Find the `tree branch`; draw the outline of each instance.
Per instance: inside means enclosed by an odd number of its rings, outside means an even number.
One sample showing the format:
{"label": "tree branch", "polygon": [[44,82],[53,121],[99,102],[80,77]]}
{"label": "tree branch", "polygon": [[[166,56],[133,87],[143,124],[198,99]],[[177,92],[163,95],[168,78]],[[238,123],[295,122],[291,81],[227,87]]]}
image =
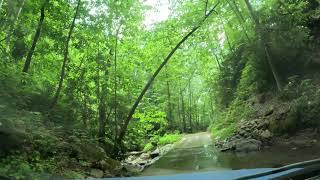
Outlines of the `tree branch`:
{"label": "tree branch", "polygon": [[206,0],[205,5],[205,15],[204,13],[205,17],[207,15],[208,1],[210,0]]}

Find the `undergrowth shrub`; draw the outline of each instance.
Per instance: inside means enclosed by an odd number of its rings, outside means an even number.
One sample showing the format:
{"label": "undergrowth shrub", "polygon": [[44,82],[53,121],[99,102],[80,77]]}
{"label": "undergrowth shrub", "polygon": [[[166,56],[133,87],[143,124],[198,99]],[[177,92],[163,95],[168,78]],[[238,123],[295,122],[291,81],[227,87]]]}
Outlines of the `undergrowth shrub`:
{"label": "undergrowth shrub", "polygon": [[218,140],[222,140],[232,136],[236,129],[237,125],[242,119],[246,119],[252,115],[253,109],[244,101],[243,101],[236,99],[230,106],[229,108],[219,114],[211,126],[211,131],[214,139]]}
{"label": "undergrowth shrub", "polygon": [[161,111],[151,109],[142,113],[135,113],[134,118],[130,124],[129,124],[127,137],[126,141],[126,145],[130,148],[132,148],[136,150],[142,149],[148,142],[146,141],[150,141],[155,147],[160,136],[164,135],[168,126],[168,124],[166,118],[166,113],[165,113]]}

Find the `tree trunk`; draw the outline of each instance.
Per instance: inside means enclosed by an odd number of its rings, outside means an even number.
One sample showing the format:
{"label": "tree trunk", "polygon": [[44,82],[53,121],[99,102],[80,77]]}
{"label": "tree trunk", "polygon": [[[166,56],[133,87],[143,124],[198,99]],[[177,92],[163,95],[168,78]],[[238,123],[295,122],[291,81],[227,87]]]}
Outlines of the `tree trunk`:
{"label": "tree trunk", "polygon": [[85,92],[81,94],[83,94],[83,103],[84,109],[82,113],[82,118],[83,124],[85,128],[86,129],[87,129],[87,125],[88,113],[88,106],[87,101],[89,97],[88,96]]}
{"label": "tree trunk", "polygon": [[64,54],[64,58],[60,74],[60,78],[57,90],[54,97],[52,102],[51,107],[54,107],[58,101],[63,85],[63,83],[65,76],[65,72],[67,65],[68,61],[69,47],[69,43],[71,39],[72,34],[75,26],[75,22],[79,12],[81,1],[82,0],[78,0],[78,1],[74,17],[71,24],[68,35],[66,42]]}
{"label": "tree trunk", "polygon": [[99,141],[102,145],[103,144],[105,143],[106,127],[106,107],[104,101],[103,103],[101,98],[100,100],[98,109],[99,113],[99,130],[98,135]]}
{"label": "tree trunk", "polygon": [[[181,102],[180,97],[178,97],[177,109],[178,121],[179,122],[178,125],[181,121],[182,123],[181,113],[180,100]],[[179,127],[180,129],[180,124]]]}
{"label": "tree trunk", "polygon": [[36,47],[36,45],[40,36],[41,32],[41,31],[45,17],[45,8],[49,2],[49,0],[45,0],[41,8],[41,12],[40,17],[36,31],[35,35],[33,39],[32,45],[29,51],[24,65],[23,72],[27,73],[29,69],[31,62],[34,51]]}
{"label": "tree trunk", "polygon": [[[11,36],[15,30],[17,22],[19,18],[25,3],[25,0],[22,0],[21,4],[14,19],[9,27],[7,34],[6,43],[7,41],[7,47],[6,52],[9,52],[10,48]],[[11,17],[10,19],[12,20]]]}
{"label": "tree trunk", "polygon": [[228,1],[228,5],[229,4],[236,15],[240,25],[241,26],[244,33],[248,41],[250,40],[250,39],[247,33],[245,26],[244,27],[245,20],[240,11],[237,5],[234,0],[230,0],[232,1]]}
{"label": "tree trunk", "polygon": [[225,26],[224,27],[223,26],[224,30],[227,42],[228,45],[230,50],[232,51],[230,52],[234,52],[234,49],[231,44],[230,39],[227,33]]}
{"label": "tree trunk", "polygon": [[167,87],[167,91],[168,105],[167,103],[168,113],[169,127],[171,128],[173,124],[173,119],[172,108],[171,99],[170,84],[168,80],[166,82]]}
{"label": "tree trunk", "polygon": [[282,90],[280,79],[277,71],[272,61],[272,58],[270,53],[270,49],[266,41],[268,39],[265,37],[265,33],[264,33],[258,17],[253,9],[252,5],[250,4],[249,0],[244,0],[252,18],[255,24],[257,33],[260,37],[260,41],[261,45],[264,49],[266,57],[267,62],[269,65],[270,69],[272,73],[278,89],[279,91],[283,91]]}
{"label": "tree trunk", "polygon": [[172,128],[173,122],[172,106],[171,102],[171,98],[170,85],[168,78],[169,78],[168,75],[167,70],[166,68],[165,75],[166,73],[166,77],[167,81],[166,79],[167,94],[168,102],[167,104],[168,114],[167,118],[169,122],[169,128]]}
{"label": "tree trunk", "polygon": [[185,110],[184,99],[182,90],[180,89],[181,104],[182,117],[183,123],[183,132],[186,132],[186,119],[185,116],[186,118],[185,114]]}
{"label": "tree trunk", "polygon": [[195,108],[195,113],[196,125],[194,129],[197,130],[201,129],[198,127],[200,126],[199,123],[200,125],[199,120],[199,112],[198,107],[196,102],[194,102],[194,107],[195,105],[194,110]]}
{"label": "tree trunk", "polygon": [[213,54],[215,57],[216,63],[218,66],[219,71],[221,72],[221,67],[218,56],[214,53]]}
{"label": "tree trunk", "polygon": [[[106,114],[106,104],[105,104],[103,96],[100,91],[100,86],[98,86],[99,90],[99,103],[98,107],[99,121],[99,128],[98,135],[99,141],[101,144],[105,144],[106,126],[107,117]],[[99,82],[98,82],[99,84],[101,83]],[[98,81],[100,81],[99,79]]]}
{"label": "tree trunk", "polygon": [[21,13],[26,0],[22,0],[21,5],[18,10],[17,14],[13,23],[15,25],[17,22],[19,18]]}
{"label": "tree trunk", "polygon": [[171,51],[158,68],[150,78],[141,92],[134,104],[129,112],[127,117],[121,130],[119,134],[119,136],[116,143],[118,144],[116,145],[120,145],[126,133],[129,122],[131,119],[134,113],[140,102],[149,88],[153,82],[154,80],[162,69],[167,63],[178,49],[193,33],[197,31],[206,20],[212,14],[216,7],[217,7],[218,3],[207,13],[207,14],[201,21],[199,24],[200,25],[195,26],[187,35],[183,37],[180,41]]}
{"label": "tree trunk", "polygon": [[228,2],[231,7],[233,3],[234,9],[234,10],[238,15],[240,19],[244,24],[245,20],[245,19],[241,13],[237,4],[235,1],[236,0],[232,0],[228,1]]}
{"label": "tree trunk", "polygon": [[[105,82],[101,82],[100,75],[100,70],[101,68],[99,63],[100,59],[97,59],[96,81],[95,83],[96,85],[96,94],[98,98],[98,124],[99,128],[98,133],[99,143],[103,145],[104,148],[105,142],[106,132],[107,116],[106,109],[107,105],[106,104],[106,97],[108,92],[107,89],[109,77],[109,73],[108,68],[104,68],[104,73],[103,77],[105,77],[107,78]],[[100,54],[99,43],[98,45],[98,55]],[[111,50],[110,53],[111,55]]]}
{"label": "tree trunk", "polygon": [[222,16],[221,18],[220,14],[218,14],[218,17],[220,21],[222,26],[225,33],[224,32],[226,39],[227,43],[229,47],[229,48],[231,51],[232,53],[234,50],[234,49],[231,44],[230,39],[228,35],[226,30],[226,26],[224,22]]}
{"label": "tree trunk", "polygon": [[[107,117],[107,113],[106,97],[108,92],[107,88],[108,90],[109,73],[108,69],[106,68],[104,71],[104,77],[107,77],[106,82],[102,83],[101,86],[101,91],[100,88],[100,74],[98,74],[99,88],[98,94],[97,94],[99,98],[99,139],[101,144],[105,145],[106,141],[105,140],[106,132],[106,128],[107,122],[109,118],[112,111],[111,108]],[[99,70],[99,67],[98,68]]]}
{"label": "tree trunk", "polygon": [[118,28],[117,27],[116,36],[115,46],[114,55],[114,115],[115,129],[115,133],[114,142],[116,142],[118,134],[118,128],[117,111],[117,55],[118,41],[118,37],[121,26],[120,24]]}
{"label": "tree trunk", "polygon": [[188,87],[189,95],[189,122],[190,130],[192,133],[192,99],[191,84],[191,80],[190,78]]}

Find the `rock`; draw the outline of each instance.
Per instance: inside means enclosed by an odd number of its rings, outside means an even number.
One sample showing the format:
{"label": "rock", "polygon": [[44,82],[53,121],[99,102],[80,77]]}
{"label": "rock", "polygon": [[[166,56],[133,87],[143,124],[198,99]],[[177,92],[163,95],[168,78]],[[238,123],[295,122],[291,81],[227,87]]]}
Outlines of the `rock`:
{"label": "rock", "polygon": [[222,152],[232,151],[235,150],[235,147],[224,147],[219,150]]}
{"label": "rock", "polygon": [[142,160],[138,161],[138,163],[139,165],[144,167],[145,166],[148,164],[148,160]]}
{"label": "rock", "polygon": [[[124,167],[125,170],[134,174],[136,174],[142,171],[145,167],[149,166],[155,162],[162,156],[167,153],[173,148],[173,144],[168,144],[166,145],[158,148],[152,152],[143,153],[139,156],[131,155],[128,157],[123,161]],[[133,153],[134,154],[140,154],[138,153]],[[129,154],[133,154],[131,153],[129,153]]]}
{"label": "rock", "polygon": [[142,151],[133,151],[128,153],[127,152],[127,156],[138,156],[142,154],[144,152]]}
{"label": "rock", "polygon": [[260,129],[266,129],[269,125],[269,121],[265,119],[263,119],[258,123],[257,128]]}
{"label": "rock", "polygon": [[41,112],[30,112],[31,114],[39,116],[40,114],[41,116]]}
{"label": "rock", "polygon": [[145,160],[147,160],[151,158],[151,157],[150,153],[144,153],[140,155],[140,159]]}
{"label": "rock", "polygon": [[92,162],[98,162],[107,158],[105,151],[99,146],[94,144],[84,143],[76,145],[73,146],[73,147],[76,152],[77,150],[78,159],[87,160],[85,161]]}
{"label": "rock", "polygon": [[156,157],[152,159],[148,162],[149,163],[145,165],[145,167],[149,166],[156,162],[156,161],[160,159],[160,156]]}
{"label": "rock", "polygon": [[245,152],[258,151],[260,150],[262,145],[261,141],[260,141],[253,139],[241,139],[243,140],[238,140],[235,145],[234,143],[235,149],[235,151],[240,152]]}
{"label": "rock", "polygon": [[149,163],[147,162],[151,160],[149,159],[142,159],[139,157],[130,162],[126,162],[129,164],[135,165],[144,166]]}
{"label": "rock", "polygon": [[90,176],[97,178],[102,178],[104,176],[104,172],[102,170],[93,168],[94,169],[90,169]]}
{"label": "rock", "polygon": [[108,157],[106,157],[105,160],[106,162],[109,166],[109,170],[115,170],[121,168],[122,168],[122,166],[121,162],[118,161]]}
{"label": "rock", "polygon": [[108,171],[105,171],[103,175],[104,178],[110,178],[115,176],[113,175]]}
{"label": "rock", "polygon": [[160,151],[158,147],[156,150],[155,150],[151,153],[150,154],[150,155],[152,159],[159,156],[160,155]]}
{"label": "rock", "polygon": [[160,155],[162,156],[169,152],[173,147],[173,144],[168,144],[166,145],[162,147],[161,147],[159,151],[160,151]]}
{"label": "rock", "polygon": [[110,165],[104,160],[100,161],[99,161],[97,165],[98,168],[104,170],[104,171],[107,170],[111,169]]}
{"label": "rock", "polygon": [[269,116],[269,115],[273,114],[274,110],[274,109],[275,108],[271,107],[265,111],[263,115],[265,116]]}
{"label": "rock", "polygon": [[137,157],[132,155],[128,157],[123,161],[126,162],[131,162],[135,160],[136,158],[137,160]]}
{"label": "rock", "polygon": [[254,137],[255,136],[260,134],[260,131],[257,129],[256,128],[253,132]]}
{"label": "rock", "polygon": [[247,133],[245,131],[241,129],[237,134],[241,135],[239,136],[243,136]]}
{"label": "rock", "polygon": [[295,140],[291,140],[290,143],[292,145],[296,147],[300,147],[302,148],[305,147],[309,147],[313,145],[308,141],[304,139],[293,139]]}
{"label": "rock", "polygon": [[104,159],[99,161],[100,162],[93,163],[92,168],[100,169],[104,171],[109,171],[114,172],[120,169],[122,169],[122,164],[118,161],[108,157]]}
{"label": "rock", "polygon": [[135,164],[136,165],[125,163],[123,165],[124,170],[133,174],[137,174],[141,172],[143,169],[143,167],[139,165]]}
{"label": "rock", "polygon": [[268,130],[263,131],[260,135],[260,137],[262,137],[264,139],[270,139],[272,136],[271,132]]}

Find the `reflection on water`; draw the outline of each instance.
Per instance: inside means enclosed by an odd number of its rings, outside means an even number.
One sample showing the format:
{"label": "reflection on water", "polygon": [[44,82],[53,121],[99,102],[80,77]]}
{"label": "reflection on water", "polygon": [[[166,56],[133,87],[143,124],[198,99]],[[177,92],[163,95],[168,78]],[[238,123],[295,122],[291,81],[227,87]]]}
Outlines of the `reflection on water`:
{"label": "reflection on water", "polygon": [[297,162],[319,158],[320,154],[319,147],[313,147],[301,149],[298,149],[286,146],[281,146],[269,148],[259,152],[245,153],[234,153],[230,152],[226,153],[222,153],[217,150],[211,145],[205,145],[200,147],[186,148],[176,148],[160,159],[154,164],[148,168],[141,174],[142,176],[175,174],[180,173],[187,173],[203,171],[225,170],[234,169],[261,168],[277,167]]}

